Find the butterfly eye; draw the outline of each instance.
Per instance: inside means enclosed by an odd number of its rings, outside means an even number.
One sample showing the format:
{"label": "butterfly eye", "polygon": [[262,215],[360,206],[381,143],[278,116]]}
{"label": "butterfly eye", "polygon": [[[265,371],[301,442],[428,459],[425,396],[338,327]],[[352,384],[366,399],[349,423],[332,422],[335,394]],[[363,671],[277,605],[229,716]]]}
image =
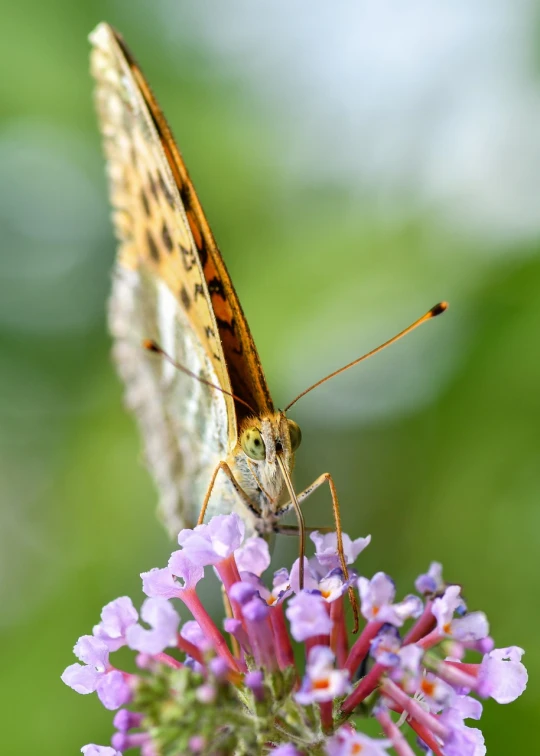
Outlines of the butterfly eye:
{"label": "butterfly eye", "polygon": [[292,420],[288,420],[290,439],[292,451],[296,451],[296,450],[300,445],[302,438],[302,433],[300,428],[298,424]]}
{"label": "butterfly eye", "polygon": [[256,428],[248,428],[242,433],[241,440],[241,445],[243,450],[247,456],[254,460],[264,460],[266,455],[265,446],[260,431]]}

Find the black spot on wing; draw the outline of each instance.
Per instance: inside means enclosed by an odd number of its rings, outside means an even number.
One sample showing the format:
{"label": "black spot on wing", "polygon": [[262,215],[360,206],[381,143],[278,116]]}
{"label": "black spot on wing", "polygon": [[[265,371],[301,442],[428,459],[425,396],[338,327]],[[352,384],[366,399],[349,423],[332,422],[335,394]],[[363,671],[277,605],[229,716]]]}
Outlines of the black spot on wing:
{"label": "black spot on wing", "polygon": [[208,288],[211,296],[217,295],[224,300],[226,299],[224,290],[222,282],[219,278],[215,277],[208,282]]}
{"label": "black spot on wing", "polygon": [[150,188],[150,190],[157,203],[158,200],[158,195],[157,186],[155,181],[151,172],[149,172],[148,175],[148,181]]}
{"label": "black spot on wing", "polygon": [[191,300],[187,291],[185,287],[183,285],[180,290],[180,298],[183,305],[186,310],[189,310],[191,306]]}
{"label": "black spot on wing", "polygon": [[179,246],[182,257],[184,267],[187,272],[191,271],[196,264],[195,256],[194,252],[190,249],[186,248],[181,244]]}
{"label": "black spot on wing", "polygon": [[202,268],[204,269],[207,263],[208,257],[208,253],[205,242],[204,237],[201,238],[201,243],[198,247],[198,253]]}
{"label": "black spot on wing", "polygon": [[148,251],[150,256],[155,262],[159,262],[159,251],[153,238],[149,230],[147,230],[147,239]]}
{"label": "black spot on wing", "polygon": [[234,319],[230,321],[228,321],[218,317],[216,321],[220,330],[227,331],[235,335],[236,326],[235,328],[235,323]]}
{"label": "black spot on wing", "polygon": [[208,326],[205,327],[205,332],[208,339],[215,338],[215,333],[212,327]]}
{"label": "black spot on wing", "polygon": [[173,243],[167,224],[163,221],[162,230],[162,239],[165,246],[168,252],[172,252],[173,248]]}
{"label": "black spot on wing", "polygon": [[174,200],[173,196],[168,187],[161,173],[158,173],[159,186],[163,195],[164,195],[167,202],[172,210],[174,207]]}
{"label": "black spot on wing", "polygon": [[145,189],[141,189],[140,198],[141,196],[141,202],[146,216],[149,218],[151,214],[151,210],[147,195],[146,194],[144,190]]}
{"label": "black spot on wing", "polygon": [[180,196],[185,209],[187,210],[191,208],[191,198],[187,184],[182,184],[179,189]]}
{"label": "black spot on wing", "polygon": [[204,290],[202,285],[198,283],[196,283],[194,289],[194,297],[196,300],[198,296],[202,296],[204,299]]}
{"label": "black spot on wing", "polygon": [[234,343],[237,345],[230,344],[230,347],[235,354],[239,355],[243,355],[243,348],[241,343],[238,339],[236,335],[236,323],[234,319],[230,321],[225,320],[221,318],[217,317],[216,320],[220,333],[229,332],[234,338]]}

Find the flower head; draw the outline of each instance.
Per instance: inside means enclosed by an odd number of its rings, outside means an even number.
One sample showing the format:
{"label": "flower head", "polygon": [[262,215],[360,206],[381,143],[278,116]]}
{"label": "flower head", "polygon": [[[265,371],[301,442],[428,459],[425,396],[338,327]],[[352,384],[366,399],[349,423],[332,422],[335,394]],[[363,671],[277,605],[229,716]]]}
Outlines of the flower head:
{"label": "flower head", "polygon": [[295,695],[295,699],[300,703],[306,705],[317,702],[330,701],[343,695],[349,688],[349,674],[347,670],[336,669],[334,665],[335,655],[328,646],[314,646],[310,650],[306,667],[306,672],[302,686]]}
{"label": "flower head", "polygon": [[[179,533],[180,548],[171,554],[167,566],[142,573],[143,590],[147,597],[138,611],[126,596],[106,604],[92,635],[83,635],[73,647],[78,662],[67,667],[61,679],[80,694],[96,693],[105,708],[116,710],[111,746],[86,745],[81,751],[87,756],[117,756],[130,748],[145,756],[168,752],[192,754],[261,752],[261,747],[277,756],[306,756],[325,753],[329,756],[409,756],[413,753],[399,723],[411,723],[419,739],[445,756],[481,756],[485,751],[481,731],[465,723],[467,719],[480,719],[483,707],[474,695],[508,704],[523,692],[528,678],[517,646],[495,650],[484,613],[467,611],[459,586],[443,584],[441,566],[433,562],[428,573],[417,580],[417,588],[427,599],[425,607],[420,597],[411,594],[398,603],[393,580],[382,571],[368,578],[343,575],[335,534],[313,534],[317,555],[304,561],[304,583],[301,589],[298,559],[291,569],[278,568],[269,586],[265,573],[270,563],[266,542],[255,536],[242,543],[244,527],[237,515],[219,515],[205,525]],[[217,626],[197,592],[207,565],[213,565],[222,582],[228,616]],[[346,622],[346,593],[357,586],[364,623],[357,637],[349,639]],[[372,738],[350,723],[369,707],[385,737]],[[113,665],[111,656],[125,645],[136,652],[136,675]],[[346,563],[351,564],[369,542],[369,537],[352,540],[344,535],[343,544]],[[193,617],[182,624],[173,601],[181,601]],[[295,652],[294,643],[304,645]]]}
{"label": "flower head", "polygon": [[[333,532],[322,534],[317,531],[315,531],[309,535],[316,548],[316,557],[320,564],[325,566],[329,570],[341,566],[340,558],[338,553],[337,534]],[[352,541],[348,535],[344,533],[342,541],[346,564],[353,564],[359,555],[371,542],[371,536],[361,537]]]}
{"label": "flower head", "polygon": [[94,636],[101,639],[107,646],[110,652],[115,651],[126,644],[126,632],[138,619],[138,613],[129,597],[123,596],[107,604],[103,609],[101,613],[101,621],[98,625],[94,626],[93,632]]}
{"label": "flower head", "polygon": [[329,739],[326,750],[327,756],[354,756],[359,755],[364,756],[388,756],[388,749],[391,744],[389,740],[374,739],[353,730],[352,728],[344,726],[338,730],[336,734]]}
{"label": "flower head", "polygon": [[303,641],[309,638],[322,635],[328,635],[332,628],[332,621],[327,613],[324,600],[320,594],[302,591],[289,600],[286,615],[290,622],[291,633],[296,641]]}
{"label": "flower head", "polygon": [[480,681],[486,685],[490,696],[500,704],[510,703],[522,694],[525,689],[528,678],[527,671],[521,660],[524,650],[518,647],[513,646],[505,649],[495,649],[485,655],[480,666],[479,675]]}
{"label": "flower head", "polygon": [[182,530],[178,537],[178,542],[183,548],[184,552],[193,564],[203,567],[207,565],[214,565],[233,554],[242,544],[245,528],[244,523],[236,513],[228,515],[217,515],[207,524],[199,525],[195,528]]}
{"label": "flower head", "polygon": [[358,578],[362,614],[367,619],[392,624],[399,628],[409,618],[419,616],[422,610],[422,602],[417,596],[409,595],[402,601],[396,604],[392,603],[395,597],[395,586],[390,577],[379,571],[370,581],[363,577]]}
{"label": "flower head", "polygon": [[127,631],[127,642],[130,648],[144,653],[155,654],[162,652],[168,647],[175,647],[177,639],[177,631],[179,623],[179,616],[171,604],[164,598],[157,597],[146,599],[141,608],[141,618],[150,625],[152,629],[147,629],[138,624],[131,625]]}

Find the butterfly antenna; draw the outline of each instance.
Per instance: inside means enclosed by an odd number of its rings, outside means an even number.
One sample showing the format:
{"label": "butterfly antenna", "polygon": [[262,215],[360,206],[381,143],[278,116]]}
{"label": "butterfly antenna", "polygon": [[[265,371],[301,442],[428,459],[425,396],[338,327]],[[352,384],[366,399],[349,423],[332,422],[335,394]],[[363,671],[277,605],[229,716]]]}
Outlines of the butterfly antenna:
{"label": "butterfly antenna", "polygon": [[176,361],[167,353],[154,341],[149,339],[146,339],[141,343],[146,350],[160,355],[172,365],[179,370],[190,376],[199,382],[212,388],[224,394],[229,396],[249,409],[253,414],[257,414],[250,404],[233,393],[226,390],[201,377]]}
{"label": "butterfly antenna", "polygon": [[448,303],[443,301],[434,306],[426,313],[402,331],[390,339],[374,349],[321,379],[302,392],[284,408],[285,412],[291,408],[297,401],[322,384],[361,362],[373,356],[400,339],[424,323],[441,314],[448,308]]}

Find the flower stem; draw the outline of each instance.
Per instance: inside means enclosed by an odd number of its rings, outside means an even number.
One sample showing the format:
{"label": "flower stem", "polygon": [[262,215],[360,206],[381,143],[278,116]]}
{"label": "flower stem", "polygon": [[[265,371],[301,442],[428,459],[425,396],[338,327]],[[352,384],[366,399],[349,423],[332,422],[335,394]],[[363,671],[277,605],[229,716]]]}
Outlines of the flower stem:
{"label": "flower stem", "polygon": [[436,620],[432,613],[433,601],[428,601],[424,609],[422,614],[417,621],[409,631],[403,641],[403,645],[405,645],[416,642],[432,631],[436,624]]}
{"label": "flower stem", "polygon": [[379,631],[383,624],[379,622],[370,621],[366,625],[351,649],[344,668],[348,669],[352,679],[355,672],[369,652],[371,642]]}
{"label": "flower stem", "polygon": [[381,708],[376,714],[376,717],[380,724],[386,736],[392,741],[392,745],[398,756],[415,756],[413,751],[407,742],[403,734],[397,725],[393,721],[387,711]]}
{"label": "flower stem", "polygon": [[186,589],[182,591],[181,598],[193,615],[201,627],[205,635],[209,638],[217,653],[224,658],[230,667],[236,671],[240,671],[241,667],[239,662],[232,654],[227,644],[225,639],[207,612],[194,589]]}
{"label": "flower stem", "polygon": [[443,740],[447,735],[447,729],[435,716],[424,710],[416,700],[411,698],[400,688],[392,681],[387,678],[381,683],[381,691],[396,703],[414,719],[419,722]]}

